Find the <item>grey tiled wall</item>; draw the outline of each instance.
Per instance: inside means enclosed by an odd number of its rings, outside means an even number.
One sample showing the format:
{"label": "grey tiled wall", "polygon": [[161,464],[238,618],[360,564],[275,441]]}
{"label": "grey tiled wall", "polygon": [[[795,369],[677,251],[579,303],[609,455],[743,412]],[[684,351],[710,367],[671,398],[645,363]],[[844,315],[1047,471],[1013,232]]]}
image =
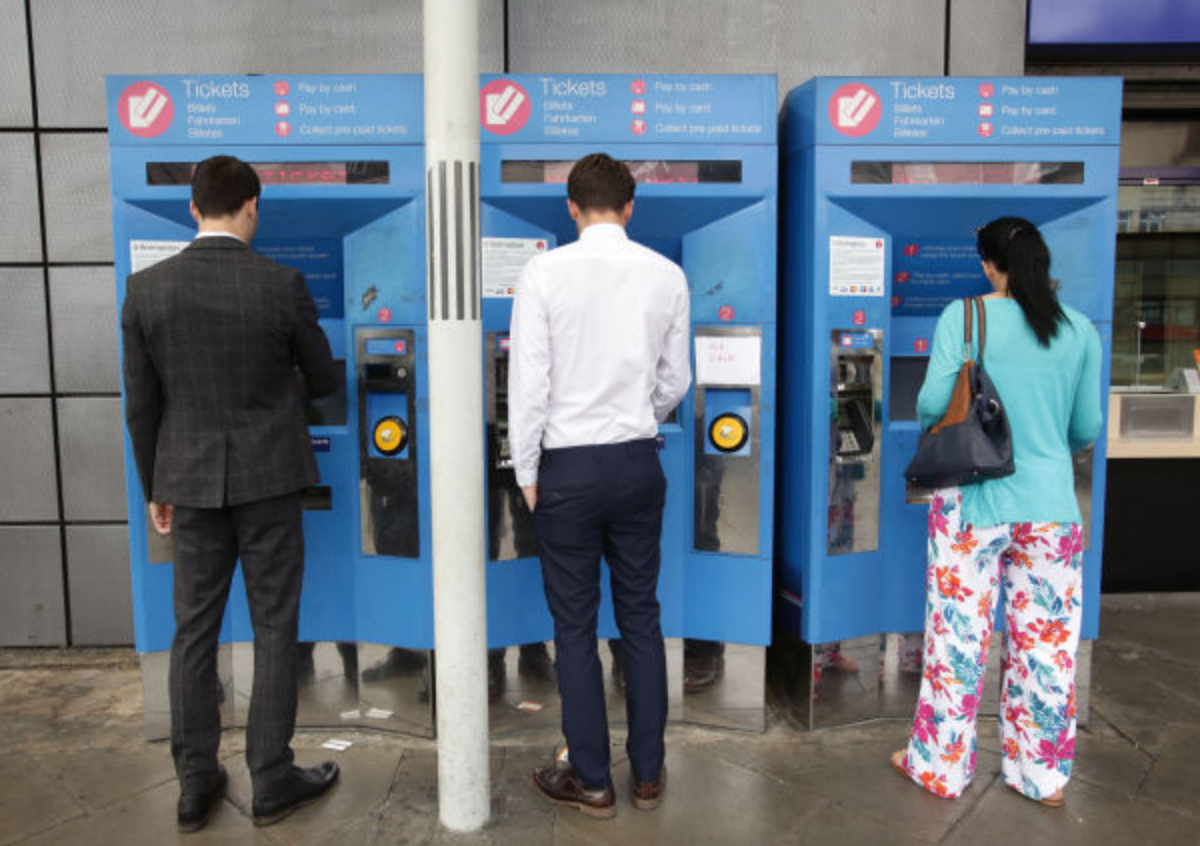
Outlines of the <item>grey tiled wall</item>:
{"label": "grey tiled wall", "polygon": [[[132,639],[112,235],[104,92],[105,74],[292,72],[419,72],[422,65],[421,0],[93,0],[0,0],[0,316],[0,645],[129,643]],[[943,44],[950,24],[950,69],[957,74],[1020,73],[1023,60],[1024,0],[955,0],[949,18],[947,0],[797,0],[788,4],[763,0],[592,0],[480,0],[480,67],[484,72],[595,71],[778,73],[780,94],[816,74],[941,74],[948,66]]]}

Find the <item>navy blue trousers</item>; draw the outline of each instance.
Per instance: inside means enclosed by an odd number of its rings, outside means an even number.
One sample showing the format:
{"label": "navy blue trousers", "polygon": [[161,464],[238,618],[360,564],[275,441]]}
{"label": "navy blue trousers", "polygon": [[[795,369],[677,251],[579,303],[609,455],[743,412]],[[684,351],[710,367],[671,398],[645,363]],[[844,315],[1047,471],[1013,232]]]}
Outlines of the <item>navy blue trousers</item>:
{"label": "navy blue trousers", "polygon": [[648,782],[658,777],[663,763],[667,700],[666,662],[657,596],[662,518],[666,486],[654,439],[615,444],[544,450],[539,471],[538,492],[534,521],[546,595],[555,624],[556,669],[563,710],[563,729],[572,765],[587,787],[604,788],[611,785],[609,742],[602,669],[597,650],[597,620],[600,597],[600,557],[609,564],[615,618],[624,644],[628,733],[627,749],[635,779]]}

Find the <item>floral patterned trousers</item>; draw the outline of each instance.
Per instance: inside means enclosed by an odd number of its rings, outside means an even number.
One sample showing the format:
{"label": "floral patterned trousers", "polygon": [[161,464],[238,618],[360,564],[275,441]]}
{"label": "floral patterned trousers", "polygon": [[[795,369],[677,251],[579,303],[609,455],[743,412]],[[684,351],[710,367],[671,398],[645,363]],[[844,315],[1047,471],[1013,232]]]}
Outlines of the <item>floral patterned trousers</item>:
{"label": "floral patterned trousers", "polygon": [[976,717],[982,693],[987,654],[1002,585],[1006,632],[1000,717],[1003,742],[1002,776],[1007,784],[1034,800],[1048,797],[1064,786],[1071,774],[1076,728],[1075,663],[1081,620],[1082,574],[1082,530],[1075,523],[1021,523],[979,528],[961,522],[961,494],[957,487],[938,491],[930,504],[923,677],[916,716],[903,766],[915,782],[936,795],[948,798],[959,797],[973,778],[976,754]]}

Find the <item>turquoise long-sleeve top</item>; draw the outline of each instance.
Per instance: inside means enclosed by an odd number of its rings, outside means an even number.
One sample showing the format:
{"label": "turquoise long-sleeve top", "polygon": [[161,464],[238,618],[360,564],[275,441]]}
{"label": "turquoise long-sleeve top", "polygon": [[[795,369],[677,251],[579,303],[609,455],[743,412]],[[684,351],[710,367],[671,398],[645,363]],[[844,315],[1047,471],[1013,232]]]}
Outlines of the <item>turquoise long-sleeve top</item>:
{"label": "turquoise long-sleeve top", "polygon": [[[1006,408],[1012,430],[1015,472],[1010,476],[963,486],[963,518],[978,527],[1023,522],[1082,522],[1075,491],[1071,452],[1086,448],[1099,436],[1103,419],[1101,403],[1101,343],[1093,323],[1077,311],[1063,305],[1068,321],[1059,323],[1058,332],[1047,347],[1040,346],[1017,301],[1005,298],[988,298],[984,301],[987,321],[983,364]],[[940,420],[948,406],[963,357],[964,325],[963,300],[949,304],[937,322],[927,373],[918,398],[918,419],[923,430]],[[974,321],[972,354],[978,356],[978,321]]]}

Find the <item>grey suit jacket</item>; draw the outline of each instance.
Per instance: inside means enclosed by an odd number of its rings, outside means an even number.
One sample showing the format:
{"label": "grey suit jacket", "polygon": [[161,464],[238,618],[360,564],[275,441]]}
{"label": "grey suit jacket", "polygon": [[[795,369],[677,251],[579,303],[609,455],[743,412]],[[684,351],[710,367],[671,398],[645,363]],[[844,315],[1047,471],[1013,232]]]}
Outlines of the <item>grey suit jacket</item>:
{"label": "grey suit jacket", "polygon": [[129,277],[121,316],[126,419],[144,494],[153,502],[204,508],[236,505],[293,492],[317,483],[318,477],[304,414],[299,368],[313,397],[336,391],[338,374],[325,336],[317,322],[317,309],[300,272],[260,256],[233,237],[200,237],[179,254]]}

